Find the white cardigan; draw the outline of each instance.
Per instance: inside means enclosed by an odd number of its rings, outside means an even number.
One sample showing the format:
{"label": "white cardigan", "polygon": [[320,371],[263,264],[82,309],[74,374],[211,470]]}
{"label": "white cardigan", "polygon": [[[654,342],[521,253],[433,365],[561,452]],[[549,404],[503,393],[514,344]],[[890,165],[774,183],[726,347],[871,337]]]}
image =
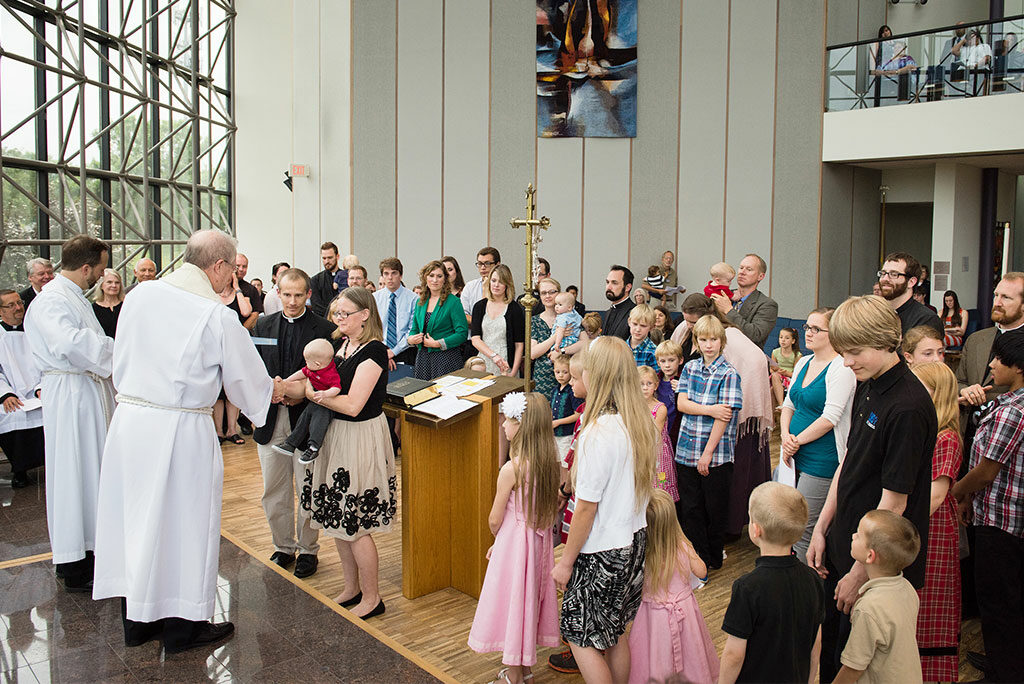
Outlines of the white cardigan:
{"label": "white cardigan", "polygon": [[[843,357],[837,355],[829,364],[825,370],[826,400],[821,416],[834,425],[833,429],[839,462],[843,461],[846,452],[847,442],[851,424],[853,398],[856,390],[856,377],[853,371],[844,365]],[[791,382],[791,388],[801,370],[815,355],[809,354],[800,358],[795,365]],[[796,411],[788,393],[782,407]]]}

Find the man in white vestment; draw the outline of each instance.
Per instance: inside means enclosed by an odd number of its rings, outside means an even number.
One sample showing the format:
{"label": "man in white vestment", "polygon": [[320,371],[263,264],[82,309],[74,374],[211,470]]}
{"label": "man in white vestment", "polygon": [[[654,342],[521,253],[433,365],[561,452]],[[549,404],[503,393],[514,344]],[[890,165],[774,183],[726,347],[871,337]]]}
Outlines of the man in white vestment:
{"label": "man in white vestment", "polygon": [[140,284],[127,296],[120,315],[114,350],[113,376],[118,402],[107,440],[101,477],[94,598],[124,597],[125,644],[133,647],[160,636],[167,654],[216,643],[234,632],[231,622],[211,624],[217,584],[223,476],[222,456],[211,415],[222,385],[228,399],[260,427],[265,421],[275,389],[247,332],[217,294],[230,283],[235,272],[236,241],[220,231],[204,230],[190,236],[181,267],[159,280]]}
{"label": "man in white vestment", "polygon": [[109,249],[105,243],[89,235],[78,235],[65,242],[62,248],[62,270],[35,298],[25,317],[24,328],[37,366],[42,375],[41,393],[45,446],[47,522],[54,564],[68,591],[87,592],[91,590],[96,532],[96,512],[101,456],[113,406],[113,389],[110,381],[113,340],[105,334],[84,294],[101,278],[108,261]]}
{"label": "man in white vestment", "polygon": [[41,377],[28,344],[24,331],[25,306],[19,294],[13,289],[0,290],[0,400],[3,410],[0,414],[0,447],[10,462],[12,471],[11,488],[21,488],[32,484],[27,472],[44,464],[43,418],[41,406],[38,402]]}

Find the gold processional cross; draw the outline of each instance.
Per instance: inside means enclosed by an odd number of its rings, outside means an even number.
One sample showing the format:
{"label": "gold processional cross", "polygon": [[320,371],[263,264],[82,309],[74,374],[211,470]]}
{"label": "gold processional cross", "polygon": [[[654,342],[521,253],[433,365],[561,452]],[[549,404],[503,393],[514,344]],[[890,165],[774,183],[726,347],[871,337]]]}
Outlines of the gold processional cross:
{"label": "gold processional cross", "polygon": [[526,219],[513,218],[509,221],[513,229],[521,227],[525,228],[526,264],[526,279],[524,283],[525,293],[521,301],[525,311],[524,369],[524,392],[531,392],[531,373],[532,369],[531,346],[531,337],[532,311],[538,300],[533,296],[535,260],[537,256],[537,246],[540,241],[540,229],[549,229],[550,221],[548,217],[534,218],[535,210],[535,189],[531,182],[525,191],[526,199]]}

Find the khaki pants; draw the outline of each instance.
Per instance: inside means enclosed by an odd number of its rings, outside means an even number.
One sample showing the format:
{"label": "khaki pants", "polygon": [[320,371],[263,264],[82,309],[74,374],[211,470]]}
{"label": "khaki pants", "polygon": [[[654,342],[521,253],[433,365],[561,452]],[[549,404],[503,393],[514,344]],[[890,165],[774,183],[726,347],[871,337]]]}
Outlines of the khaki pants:
{"label": "khaki pants", "polygon": [[305,466],[300,464],[294,456],[285,456],[273,450],[270,446],[284,441],[291,431],[288,409],[283,405],[278,408],[275,429],[268,445],[256,445],[261,465],[264,484],[262,504],[271,532],[275,550],[291,554],[309,554],[316,555],[319,548],[318,539],[319,531],[311,528],[309,516],[300,509],[296,511],[296,499],[305,475]]}

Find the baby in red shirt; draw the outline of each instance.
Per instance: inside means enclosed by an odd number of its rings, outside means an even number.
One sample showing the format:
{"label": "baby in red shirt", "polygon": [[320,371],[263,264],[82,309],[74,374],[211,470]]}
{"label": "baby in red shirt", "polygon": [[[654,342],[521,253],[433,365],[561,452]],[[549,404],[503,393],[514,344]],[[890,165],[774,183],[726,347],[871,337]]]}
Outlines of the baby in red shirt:
{"label": "baby in red shirt", "polygon": [[710,269],[711,279],[704,289],[704,294],[709,297],[715,294],[722,294],[732,300],[734,296],[731,286],[732,281],[736,274],[735,270],[728,264],[724,262],[720,262],[713,265]]}
{"label": "baby in red shirt", "polygon": [[[304,409],[290,435],[282,443],[271,446],[275,451],[290,456],[296,451],[306,447],[298,459],[299,463],[307,464],[315,460],[333,415],[332,410],[309,401]],[[286,382],[306,378],[320,398],[330,398],[340,394],[340,377],[333,361],[334,351],[330,342],[323,338],[313,340],[306,345],[302,353],[307,365],[287,378]]]}

